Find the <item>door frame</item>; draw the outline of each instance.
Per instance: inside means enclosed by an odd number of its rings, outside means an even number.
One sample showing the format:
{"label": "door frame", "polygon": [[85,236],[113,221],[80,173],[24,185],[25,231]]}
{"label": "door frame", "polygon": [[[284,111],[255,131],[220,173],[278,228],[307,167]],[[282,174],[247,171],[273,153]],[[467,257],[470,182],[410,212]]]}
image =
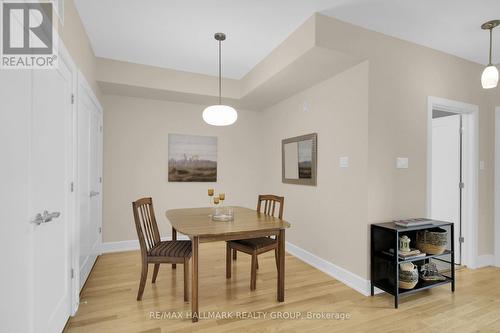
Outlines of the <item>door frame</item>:
{"label": "door frame", "polygon": [[74,315],[77,311],[79,298],[78,294],[75,296],[74,284],[76,279],[75,276],[75,260],[78,260],[79,252],[73,241],[78,235],[77,214],[77,193],[74,186],[76,182],[77,170],[77,112],[75,100],[77,83],[78,70],[74,62],[64,44],[61,38],[59,38],[58,47],[59,57],[59,61],[64,61],[72,72],[72,81],[71,96],[67,96],[71,99],[71,123],[67,125],[71,127],[71,133],[68,138],[71,142],[71,158],[72,160],[71,173],[67,180],[68,186],[73,186],[69,196],[69,201],[68,212],[72,217],[69,226],[69,238],[71,267],[72,271],[70,274],[70,293],[71,297],[70,304],[70,315]]}
{"label": "door frame", "polygon": [[437,110],[451,112],[462,115],[463,121],[462,152],[462,178],[465,185],[462,195],[462,207],[461,211],[462,221],[462,235],[465,240],[462,250],[462,256],[461,260],[462,264],[470,268],[477,268],[477,235],[478,213],[478,187],[479,181],[478,177],[479,151],[479,106],[438,97],[428,96],[427,134],[427,216],[430,216],[432,200],[431,201],[432,169],[432,120],[433,110]]}
{"label": "door frame", "polygon": [[494,265],[500,268],[500,106],[496,106],[495,111],[495,152],[494,191],[494,255]]}
{"label": "door frame", "polygon": [[[73,261],[73,271],[72,292],[73,297],[72,308],[72,316],[76,313],[78,309],[80,300],[80,215],[80,200],[78,195],[78,184],[80,183],[78,177],[78,139],[79,135],[78,130],[78,108],[80,96],[83,93],[87,94],[96,106],[100,116],[101,127],[103,123],[103,109],[99,101],[82,72],[78,69],[76,77],[74,96],[75,96],[73,105],[74,111],[74,160],[75,172],[74,183],[75,189],[73,193],[75,194],[75,204],[74,208],[75,220],[75,227],[72,240],[74,250]],[[103,164],[103,131],[99,138],[99,171],[102,180]],[[99,225],[102,230],[102,181],[100,185],[100,190],[99,217]],[[102,254],[102,231],[99,236],[99,251],[98,255]]]}

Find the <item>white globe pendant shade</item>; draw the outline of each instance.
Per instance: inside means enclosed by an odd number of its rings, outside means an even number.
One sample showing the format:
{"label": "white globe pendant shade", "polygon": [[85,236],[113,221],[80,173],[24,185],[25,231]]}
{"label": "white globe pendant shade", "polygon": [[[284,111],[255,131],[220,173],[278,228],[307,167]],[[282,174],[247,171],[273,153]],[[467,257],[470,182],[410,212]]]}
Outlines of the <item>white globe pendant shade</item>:
{"label": "white globe pendant shade", "polygon": [[498,69],[494,66],[492,65],[488,65],[484,70],[482,74],[481,79],[482,87],[485,89],[489,89],[497,87],[497,86],[499,79],[499,73]]}
{"label": "white globe pendant shade", "polygon": [[236,122],[238,116],[236,111],[233,107],[221,104],[222,88],[221,51],[221,42],[226,39],[226,34],[219,32],[214,34],[214,38],[218,41],[219,47],[219,75],[218,79],[219,83],[219,104],[210,106],[204,109],[202,116],[205,122],[210,125],[217,126],[226,126],[231,125]]}
{"label": "white globe pendant shade", "polygon": [[204,121],[209,124],[215,126],[227,126],[235,123],[238,117],[236,110],[233,107],[225,105],[213,105],[204,109],[202,116]]}

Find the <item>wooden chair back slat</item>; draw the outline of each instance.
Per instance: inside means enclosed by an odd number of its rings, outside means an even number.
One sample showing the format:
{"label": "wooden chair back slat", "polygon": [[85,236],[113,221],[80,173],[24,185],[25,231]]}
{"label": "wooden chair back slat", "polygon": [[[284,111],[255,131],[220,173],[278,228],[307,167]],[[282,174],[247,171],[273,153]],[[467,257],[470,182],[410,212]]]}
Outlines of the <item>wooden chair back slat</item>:
{"label": "wooden chair back slat", "polygon": [[147,205],[145,205],[140,207],[143,225],[144,226],[144,230],[146,234],[146,238],[148,245],[149,249],[151,249],[153,245],[154,247],[153,237],[149,220],[148,219],[147,209]]}
{"label": "wooden chair back slat", "polygon": [[155,244],[161,241],[161,239],[159,229],[156,221],[154,209],[153,204],[151,203],[148,211],[150,215],[150,219],[152,224],[154,234],[154,238]]}
{"label": "wooden chair back slat", "polygon": [[[277,205],[279,205],[278,214],[278,218],[283,219],[284,197],[273,195],[259,195],[258,199],[257,210],[259,213],[263,207],[263,212],[266,215],[275,216]],[[264,203],[264,205],[261,204]]]}
{"label": "wooden chair back slat", "polygon": [[156,245],[160,240],[157,236],[158,235],[156,221],[154,218],[153,209],[152,203],[147,205],[143,206],[143,211],[144,209],[145,216],[149,231],[151,243],[152,246]]}
{"label": "wooden chair back slat", "polygon": [[147,254],[154,246],[160,242],[160,238],[159,231],[156,221],[152,202],[152,198],[142,198],[132,203],[135,223],[141,249],[143,255]]}
{"label": "wooden chair back slat", "polygon": [[145,209],[144,205],[138,207],[140,214],[140,219],[142,230],[145,235],[145,240],[149,250],[152,246],[151,241],[152,238],[149,231],[149,226],[147,220],[145,216],[144,207]]}

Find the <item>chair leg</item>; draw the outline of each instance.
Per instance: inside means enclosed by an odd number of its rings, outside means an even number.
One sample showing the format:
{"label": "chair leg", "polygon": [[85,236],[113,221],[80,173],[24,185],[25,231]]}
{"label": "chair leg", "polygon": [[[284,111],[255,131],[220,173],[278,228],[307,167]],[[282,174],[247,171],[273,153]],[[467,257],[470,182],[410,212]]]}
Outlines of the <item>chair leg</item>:
{"label": "chair leg", "polygon": [[226,243],[226,278],[229,279],[231,278],[231,249],[229,243]]}
{"label": "chair leg", "polygon": [[276,247],[275,252],[275,258],[276,266],[278,269],[279,265],[279,259],[278,250]]}
{"label": "chair leg", "polygon": [[144,289],[146,283],[148,271],[148,263],[144,260],[143,259],[142,266],[141,277],[139,287],[137,298],[138,301],[142,300]]}
{"label": "chair leg", "polygon": [[156,281],[157,276],[159,271],[160,265],[161,264],[155,264],[154,267],[153,275],[152,279],[152,283],[155,283]]}
{"label": "chair leg", "polygon": [[189,259],[185,259],[184,262],[184,301],[187,302],[189,301]]}
{"label": "chair leg", "polygon": [[258,256],[256,256],[256,268],[258,271],[259,267]]}
{"label": "chair leg", "polygon": [[256,254],[252,254],[251,267],[251,275],[250,290],[252,290],[252,291],[256,289],[256,280],[257,260],[257,256]]}
{"label": "chair leg", "polygon": [[237,250],[233,249],[233,260],[237,260]]}

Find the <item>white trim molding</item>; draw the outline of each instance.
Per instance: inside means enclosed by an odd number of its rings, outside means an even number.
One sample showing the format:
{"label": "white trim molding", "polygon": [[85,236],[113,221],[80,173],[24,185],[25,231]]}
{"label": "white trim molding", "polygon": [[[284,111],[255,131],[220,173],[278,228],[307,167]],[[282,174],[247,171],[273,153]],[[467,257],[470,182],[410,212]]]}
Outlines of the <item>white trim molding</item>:
{"label": "white trim molding", "polygon": [[494,185],[494,251],[494,265],[500,268],[500,105],[495,110],[495,163],[495,168],[494,172],[495,176]]}
{"label": "white trim molding", "polygon": [[[332,263],[309,252],[289,242],[286,242],[286,252],[317,269],[332,277],[365,296],[370,296],[370,281],[359,276],[339,266]],[[102,243],[102,253],[110,253],[117,252],[134,251],[139,249],[139,245],[138,240],[126,240],[128,241],[106,242]],[[188,236],[182,235],[178,235],[178,240],[189,240]],[[170,235],[166,237],[162,237],[162,240],[172,240]],[[382,291],[375,287],[375,294],[381,293]]]}
{"label": "white trim molding", "polygon": [[431,206],[431,183],[432,185],[431,172],[432,140],[432,116],[433,110],[438,110],[462,114],[464,121],[463,125],[465,134],[463,144],[464,153],[463,176],[465,186],[465,190],[462,197],[463,201],[462,209],[463,225],[462,234],[465,240],[462,256],[462,263],[468,267],[473,269],[477,267],[476,261],[478,260],[477,251],[478,206],[479,162],[479,106],[447,99],[430,96],[428,97],[427,142],[427,213],[430,218]]}
{"label": "white trim molding", "polygon": [[[73,287],[73,300],[72,315],[76,314],[79,305],[80,291],[87,279],[98,255],[101,254],[100,250],[102,246],[102,234],[98,234],[98,238],[96,248],[97,252],[91,255],[85,263],[80,263],[80,258],[82,254],[80,253],[81,247],[80,239],[82,222],[81,219],[81,197],[77,195],[79,186],[82,180],[86,175],[81,173],[79,169],[79,139],[79,116],[83,109],[81,104],[84,96],[87,96],[89,100],[93,103],[100,117],[99,121],[102,125],[103,109],[99,101],[83,73],[79,69],[75,76],[75,87],[72,93],[73,115],[74,113],[73,126],[74,133],[73,143],[74,175],[72,182],[77,189],[73,192],[76,198],[74,213],[76,223],[73,240],[74,252],[72,267],[74,276],[72,280]],[[98,174],[102,177],[102,165],[103,161],[102,150],[103,139],[101,131],[98,141]],[[97,189],[100,193],[98,205],[98,226],[102,231],[102,182]]]}
{"label": "white trim molding", "polygon": [[[370,296],[370,281],[359,276],[339,266],[332,263],[309,252],[287,241],[285,247],[287,252],[295,257],[332,277],[365,296]],[[375,294],[383,292],[383,291],[375,287]]]}
{"label": "white trim molding", "polygon": [[104,253],[122,252],[138,250],[139,248],[139,244],[138,240],[126,240],[126,241],[104,242],[101,245],[101,252]]}
{"label": "white trim molding", "polygon": [[[103,242],[101,246],[101,252],[104,253],[122,252],[139,250],[139,244],[138,240],[128,240],[124,241],[108,242]],[[189,240],[188,236],[178,234],[177,239],[180,240]],[[171,240],[171,235],[167,235],[169,236],[161,237],[161,240],[164,241]]]}
{"label": "white trim molding", "polygon": [[[78,219],[76,213],[78,205],[78,198],[75,191],[69,194],[69,203],[68,214],[71,216],[69,226],[69,234],[68,239],[70,246],[70,260],[72,269],[78,268],[79,256],[79,232]],[[77,115],[76,105],[72,103],[71,110],[71,123],[69,124],[70,130],[70,134],[67,138],[71,144],[71,163],[72,165],[69,177],[66,181],[68,183],[76,178],[77,168],[76,150],[77,134],[76,119]],[[72,78],[71,87],[71,94],[74,96],[77,90],[78,76],[78,69],[65,45],[59,35],[57,33],[58,47],[58,51],[59,61],[63,61],[71,71]],[[78,309],[79,303],[79,296],[78,279],[74,279],[70,278],[69,285],[70,299],[70,314],[74,315]]]}
{"label": "white trim molding", "polygon": [[[298,259],[328,275],[365,296],[370,296],[370,280],[363,278],[352,272],[305,250],[287,241],[285,247],[286,251]],[[128,240],[126,241],[106,242],[102,243],[102,253],[108,253],[132,251],[139,250],[139,244],[138,240]],[[494,255],[482,255],[477,257],[475,261],[476,265],[474,268],[479,268],[494,265]],[[182,235],[178,235],[178,240],[189,240],[188,236]],[[162,241],[171,240],[171,236],[161,237]],[[381,289],[375,288],[375,294],[384,293]]]}
{"label": "white trim molding", "polygon": [[494,256],[490,254],[487,255],[481,255],[477,256],[475,269],[476,268],[480,268],[488,266],[493,266],[495,261],[494,258]]}

